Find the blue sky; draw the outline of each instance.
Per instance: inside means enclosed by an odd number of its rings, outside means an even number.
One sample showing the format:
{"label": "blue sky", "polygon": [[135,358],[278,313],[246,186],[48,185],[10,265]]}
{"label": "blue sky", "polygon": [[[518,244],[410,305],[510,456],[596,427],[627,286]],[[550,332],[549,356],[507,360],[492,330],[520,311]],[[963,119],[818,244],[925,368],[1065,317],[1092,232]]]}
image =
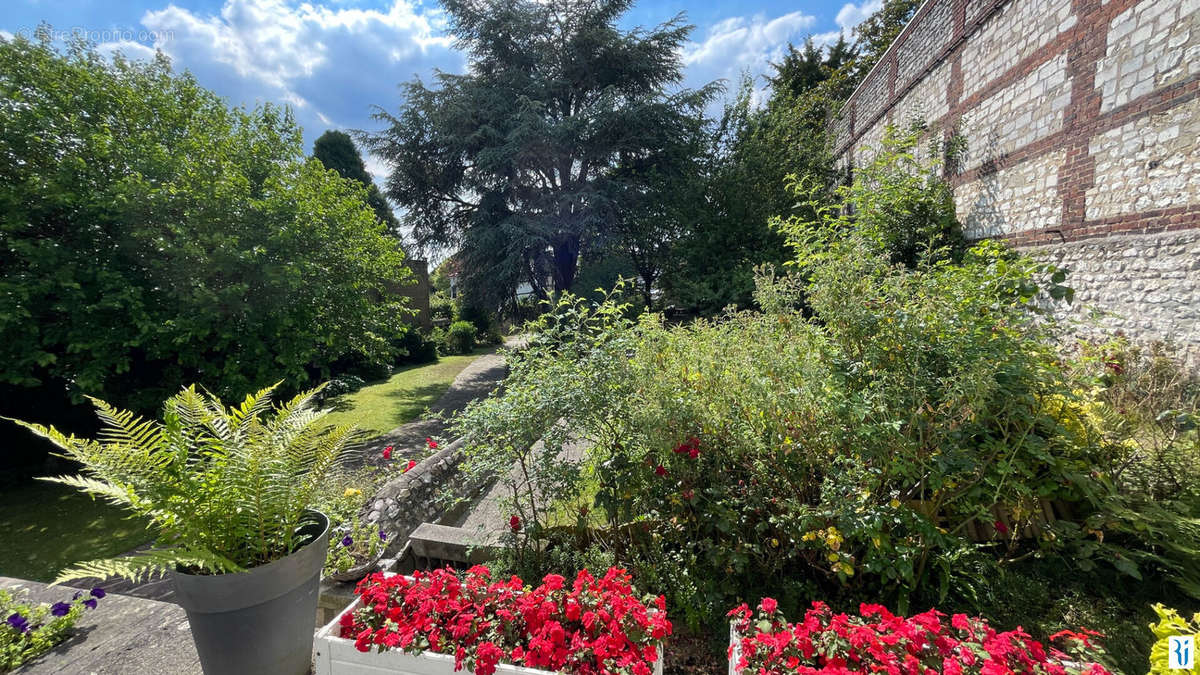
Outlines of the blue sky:
{"label": "blue sky", "polygon": [[[119,50],[132,58],[150,58],[157,48],[169,55],[177,68],[191,70],[200,82],[237,105],[268,101],[291,105],[304,129],[307,145],[328,128],[375,130],[379,126],[369,118],[372,104],[394,111],[399,102],[397,84],[417,76],[428,78],[435,68],[461,72],[465,62],[444,34],[445,18],[437,2],[413,0],[157,0],[4,0],[5,10],[0,22],[0,35],[30,33],[43,20],[64,34],[82,31],[105,51]],[[800,43],[808,35],[825,42],[853,26],[878,6],[878,0],[808,0],[801,2],[754,0],[689,3],[676,0],[641,0],[623,20],[627,27],[658,24],[682,12],[695,28],[682,54],[687,87],[723,78],[733,87],[744,71],[756,77],[768,71],[767,63],[778,58],[788,42]],[[368,157],[368,168],[380,178],[381,167]]]}

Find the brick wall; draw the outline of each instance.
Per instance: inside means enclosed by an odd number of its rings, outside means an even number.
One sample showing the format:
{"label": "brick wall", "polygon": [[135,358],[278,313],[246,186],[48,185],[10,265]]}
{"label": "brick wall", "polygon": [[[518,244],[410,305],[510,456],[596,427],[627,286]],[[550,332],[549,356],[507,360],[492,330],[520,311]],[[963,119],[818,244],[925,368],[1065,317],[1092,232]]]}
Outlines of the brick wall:
{"label": "brick wall", "polygon": [[[1178,244],[1177,234],[1190,242],[1200,220],[1200,0],[928,0],[834,120],[834,149],[839,165],[861,165],[872,158],[887,123],[902,125],[920,115],[940,135],[956,129],[966,140],[967,152],[951,180],[960,217],[970,238],[1001,237],[1058,260],[1075,272],[1071,279],[1084,303],[1111,314],[1105,325],[1139,336],[1177,338],[1194,357],[1200,354],[1197,318],[1184,304],[1200,300],[1200,253],[1195,246]],[[1137,262],[1152,255],[1154,264]]]}

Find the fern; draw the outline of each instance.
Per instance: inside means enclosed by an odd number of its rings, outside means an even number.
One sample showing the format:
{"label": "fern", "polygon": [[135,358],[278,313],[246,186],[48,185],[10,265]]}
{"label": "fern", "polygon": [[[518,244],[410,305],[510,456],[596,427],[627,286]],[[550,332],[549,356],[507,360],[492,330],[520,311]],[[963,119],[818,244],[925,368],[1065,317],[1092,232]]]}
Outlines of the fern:
{"label": "fern", "polygon": [[96,399],[91,399],[104,426],[95,441],[65,435],[52,427],[12,420],[57,445],[61,455],[82,465],[80,475],[43,478],[101,498],[149,520],[161,547],[114,559],[83,562],[59,573],[56,583],[84,577],[120,576],[138,581],[181,567],[215,573],[236,572],[281,558],[307,542],[296,539],[315,492],[354,445],[358,434],[353,427],[332,427],[321,422],[326,412],[313,406],[318,387],[277,406],[271,400],[278,383],[246,397],[239,405],[226,408],[217,397],[189,386],[165,402],[162,422],[148,421]]}

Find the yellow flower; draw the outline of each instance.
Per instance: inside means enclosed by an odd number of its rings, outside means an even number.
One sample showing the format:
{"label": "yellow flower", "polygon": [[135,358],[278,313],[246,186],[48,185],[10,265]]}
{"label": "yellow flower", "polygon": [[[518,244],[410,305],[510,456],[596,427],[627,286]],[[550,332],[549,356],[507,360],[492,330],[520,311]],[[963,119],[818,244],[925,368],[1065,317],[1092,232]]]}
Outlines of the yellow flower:
{"label": "yellow flower", "polygon": [[901,506],[901,502],[897,499],[894,498],[890,500],[889,505],[892,509],[898,508]]}
{"label": "yellow flower", "polygon": [[362,494],[361,490],[353,488],[347,488],[345,491],[343,496],[348,497],[352,497],[361,496]]}
{"label": "yellow flower", "polygon": [[779,540],[776,538],[772,538],[771,540],[771,544],[774,548],[779,546]]}

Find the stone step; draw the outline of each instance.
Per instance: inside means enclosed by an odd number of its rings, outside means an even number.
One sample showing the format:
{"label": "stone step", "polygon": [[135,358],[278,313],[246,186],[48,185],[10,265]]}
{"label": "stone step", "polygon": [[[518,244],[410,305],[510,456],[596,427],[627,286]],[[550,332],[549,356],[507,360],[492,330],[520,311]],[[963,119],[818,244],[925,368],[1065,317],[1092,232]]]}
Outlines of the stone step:
{"label": "stone step", "polygon": [[408,540],[419,567],[430,569],[448,564],[468,565],[481,564],[493,557],[495,550],[500,544],[498,533],[429,523],[423,523],[415,529]]}

